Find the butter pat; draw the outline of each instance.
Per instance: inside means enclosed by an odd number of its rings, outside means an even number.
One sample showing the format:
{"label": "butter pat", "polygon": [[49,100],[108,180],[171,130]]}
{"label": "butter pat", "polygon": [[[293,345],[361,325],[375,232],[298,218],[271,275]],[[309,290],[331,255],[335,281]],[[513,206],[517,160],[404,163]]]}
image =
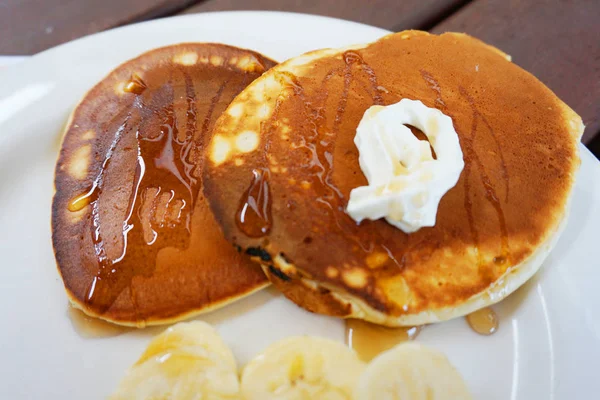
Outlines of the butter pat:
{"label": "butter pat", "polygon": [[[435,226],[438,205],[443,195],[456,184],[464,167],[463,156],[458,137],[450,118],[437,109],[427,107],[420,101],[403,99],[399,102],[388,106],[372,106],[365,112],[357,130],[354,142],[358,149],[360,166],[369,184],[352,190],[346,211],[358,224],[364,219],[376,220],[384,217],[387,222],[407,233],[412,233],[423,227]],[[421,130],[428,138],[429,142],[417,138],[406,125],[411,125]],[[431,146],[435,150],[436,160],[432,157]]]}

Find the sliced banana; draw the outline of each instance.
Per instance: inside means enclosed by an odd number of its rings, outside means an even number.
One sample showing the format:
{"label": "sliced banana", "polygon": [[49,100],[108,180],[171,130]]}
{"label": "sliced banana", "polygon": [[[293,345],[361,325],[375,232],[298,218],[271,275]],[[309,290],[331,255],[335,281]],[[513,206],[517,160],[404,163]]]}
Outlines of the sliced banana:
{"label": "sliced banana", "polygon": [[146,350],[121,382],[111,400],[228,400],[239,399],[239,385],[236,362],[232,353],[214,329],[206,323],[194,321],[175,325],[153,339]]}
{"label": "sliced banana", "polygon": [[452,365],[443,353],[416,343],[403,343],[373,359],[360,378],[356,393],[356,400],[466,400],[472,398],[464,381],[459,373]]}
{"label": "sliced banana", "polygon": [[270,346],[261,354],[252,360],[243,370],[241,380],[241,388],[242,398],[248,400],[302,400],[306,399],[339,400],[353,399],[353,392],[360,375],[364,369],[364,364],[359,359],[355,352],[351,350],[341,343],[326,339],[313,337],[292,337],[277,342]]}

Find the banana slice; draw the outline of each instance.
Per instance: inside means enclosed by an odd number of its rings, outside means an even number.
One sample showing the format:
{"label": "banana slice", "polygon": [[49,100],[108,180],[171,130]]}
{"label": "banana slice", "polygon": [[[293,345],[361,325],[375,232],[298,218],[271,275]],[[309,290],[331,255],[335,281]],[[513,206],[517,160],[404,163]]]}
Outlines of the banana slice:
{"label": "banana slice", "polygon": [[174,325],[153,339],[146,350],[121,382],[111,400],[198,400],[228,400],[239,399],[239,383],[235,358],[232,353],[214,329],[206,323],[195,321]]}
{"label": "banana slice", "polygon": [[241,386],[242,397],[247,400],[309,400],[313,399],[328,400],[348,400],[353,399],[353,392],[360,375],[364,369],[364,365],[354,352],[341,343],[326,339],[313,337],[292,337],[277,342],[270,346],[261,354],[252,360],[242,371]]}
{"label": "banana slice", "polygon": [[451,364],[444,354],[436,350],[414,343],[405,343],[399,345],[375,358],[365,370],[359,381],[356,393],[356,400],[466,400],[472,398],[464,381],[460,374]]}

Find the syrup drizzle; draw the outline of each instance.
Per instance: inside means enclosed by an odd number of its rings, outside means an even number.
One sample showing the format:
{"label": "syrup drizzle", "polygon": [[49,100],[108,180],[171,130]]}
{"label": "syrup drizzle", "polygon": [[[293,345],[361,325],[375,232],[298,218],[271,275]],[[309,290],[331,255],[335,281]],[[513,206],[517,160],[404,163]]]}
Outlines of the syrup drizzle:
{"label": "syrup drizzle", "polygon": [[461,94],[469,103],[471,107],[473,112],[474,118],[480,118],[481,120],[487,128],[497,148],[500,159],[501,167],[505,185],[505,201],[508,201],[509,191],[510,177],[507,169],[506,164],[502,150],[497,137],[493,129],[484,115],[480,113],[475,104],[474,100],[462,86],[460,86],[459,90]]}
{"label": "syrup drizzle", "polygon": [[343,54],[343,58],[346,64],[346,66],[351,68],[352,64],[358,64],[363,71],[367,74],[369,82],[371,86],[372,91],[373,101],[375,105],[383,105],[384,103],[382,95],[382,88],[379,84],[375,72],[369,64],[365,62],[361,55],[355,51],[347,51]]}
{"label": "syrup drizzle", "polygon": [[[88,290],[87,301],[104,311],[110,307],[122,291],[131,286],[132,279],[136,276],[151,276],[154,270],[155,260],[159,250],[168,246],[186,248],[189,242],[191,219],[190,211],[194,205],[196,193],[193,177],[185,171],[191,171],[193,166],[184,166],[185,161],[178,156],[186,153],[192,141],[179,139],[177,123],[172,103],[159,111],[162,120],[158,133],[153,133],[151,127],[137,126],[135,132],[137,151],[137,162],[125,219],[122,226],[123,244],[121,254],[112,260],[107,257],[104,242],[100,233],[99,212],[99,202],[94,200],[92,214],[94,230],[93,241],[99,265],[98,271]],[[151,200],[151,241],[147,240],[143,228],[145,215],[140,211],[144,204],[141,200],[150,190],[155,188],[156,181],[161,183]],[[139,255],[130,249],[146,247],[147,251],[144,257],[146,264],[140,265]],[[180,243],[168,239],[172,237],[184,238]],[[107,168],[102,168],[99,177],[100,183]],[[160,235],[166,230],[172,231],[174,235]],[[135,296],[130,291],[130,295],[135,306]],[[140,102],[138,109],[143,109],[145,105]],[[169,91],[172,99],[173,87]]]}
{"label": "syrup drizzle", "polygon": [[[332,182],[333,162],[333,140],[337,135],[344,116],[351,84],[355,78],[352,69],[356,63],[367,75],[371,87],[374,104],[379,105],[383,104],[382,89],[373,70],[356,51],[348,51],[343,53],[344,67],[331,70],[326,74],[321,83],[321,88],[315,104],[308,101],[305,96],[301,86],[294,77],[289,79],[294,83],[295,94],[299,96],[304,104],[304,111],[312,127],[312,133],[300,138],[301,144],[295,148],[306,148],[311,155],[308,165],[313,175],[318,178],[322,190],[316,201],[332,210],[343,210],[344,195]],[[325,105],[328,95],[326,88],[328,81],[341,74],[345,83],[339,100],[331,132],[323,135],[322,131],[327,122],[324,117]]]}
{"label": "syrup drizzle", "polygon": [[[306,99],[302,90],[295,91],[304,103],[305,113],[312,126],[312,134],[300,138],[301,142],[299,146],[308,150],[312,156],[308,164],[313,175],[318,178],[321,189],[317,202],[332,210],[343,210],[344,195],[332,182],[333,162],[333,139],[337,136],[345,112],[350,87],[354,79],[352,68],[357,63],[368,76],[373,92],[373,98],[374,104],[383,104],[381,90],[374,72],[370,66],[365,62],[359,54],[353,51],[348,51],[343,54],[344,67],[331,70],[322,80],[320,93],[314,106]],[[344,86],[338,103],[331,133],[322,134],[322,130],[326,123],[324,115],[325,104],[328,94],[326,87],[328,81],[339,74],[343,76]],[[296,87],[301,87],[296,80]]]}
{"label": "syrup drizzle", "polygon": [[485,307],[466,316],[465,318],[472,330],[479,334],[487,336],[493,334],[498,330],[499,324],[499,320],[497,315],[494,310],[489,307]]}
{"label": "syrup drizzle", "polygon": [[424,80],[428,83],[429,87],[435,92],[437,96],[435,100],[436,107],[443,109],[446,109],[446,105],[442,98],[441,89],[439,82],[428,72],[424,70],[420,70],[421,75]]}
{"label": "syrup drizzle", "polygon": [[88,316],[81,311],[68,305],[68,316],[75,331],[83,338],[101,338],[118,336],[132,330],[133,328],[129,328],[117,325],[95,318]]}
{"label": "syrup drizzle", "polygon": [[[483,117],[477,109],[472,98],[468,94],[462,86],[458,90],[469,103],[473,111],[473,117],[471,131],[470,135],[462,138],[462,143],[465,150],[465,166],[464,170],[465,182],[464,186],[465,192],[465,209],[467,213],[468,220],[474,243],[477,249],[479,246],[479,236],[474,223],[472,208],[472,203],[470,197],[470,173],[472,165],[476,165],[479,171],[480,180],[484,187],[486,200],[492,205],[497,215],[500,224],[502,255],[503,260],[508,261],[510,257],[510,251],[508,243],[508,233],[505,218],[499,198],[495,189],[479,157],[474,149],[474,142],[477,132],[478,120]],[[478,251],[479,260],[482,265],[481,256]]]}
{"label": "syrup drizzle", "polygon": [[[210,122],[216,105],[219,101],[228,81],[224,81],[212,99],[199,134],[197,128],[196,94],[192,79],[185,71],[180,71],[183,75],[187,106],[185,121],[178,122],[174,110],[175,88],[171,80],[149,95],[140,90],[129,112],[114,134],[114,138],[104,158],[99,172],[89,189],[72,200],[67,207],[72,211],[78,211],[91,205],[91,227],[92,241],[98,264],[98,271],[90,281],[85,301],[98,312],[105,312],[125,289],[130,288],[129,294],[139,321],[144,315],[139,315],[131,282],[135,276],[151,276],[155,269],[157,252],[164,247],[188,248],[191,231],[191,215],[199,190],[198,178],[193,174],[196,167],[195,156]],[[122,228],[123,248],[115,259],[109,259],[101,232],[99,197],[102,193],[106,172],[109,168],[114,152],[126,134],[135,134],[136,166]],[[143,119],[149,113],[159,119],[158,123],[153,117],[150,121]],[[185,135],[180,138],[178,126],[185,127]],[[145,83],[132,77],[132,81],[147,88]],[[161,235],[168,230],[169,235]]]}
{"label": "syrup drizzle", "polygon": [[[192,144],[189,146],[184,146],[182,150],[181,159],[185,160],[184,166],[186,176],[189,176],[191,180],[191,184],[195,186],[197,183],[197,179],[193,171],[193,165],[196,165],[198,149],[197,142],[198,138],[194,137],[197,130],[197,118],[196,95],[193,82],[189,74],[182,67],[181,71],[184,77],[185,82],[186,98],[187,105],[186,116],[187,121],[186,124],[185,141],[192,140]],[[202,131],[203,134],[206,131]]]}
{"label": "syrup drizzle", "polygon": [[[348,98],[349,90],[352,83],[356,79],[352,71],[353,65],[358,65],[362,71],[366,73],[373,92],[373,105],[384,105],[383,94],[385,90],[379,83],[375,73],[368,63],[366,63],[360,54],[354,51],[348,51],[343,54],[345,65],[343,70],[344,86],[338,105],[332,129],[333,133],[332,137],[337,137],[342,119],[346,109]],[[350,236],[356,243],[363,252],[370,254],[377,248],[381,248],[388,256],[395,266],[401,269],[403,266],[393,255],[392,251],[385,245],[376,243],[382,242],[379,232],[376,231],[376,237],[374,241],[370,241],[366,244],[361,238],[361,232],[359,226],[344,213],[341,219],[336,213],[335,217],[338,227],[343,230],[351,232]],[[331,180],[331,176],[333,172],[333,161],[332,159],[328,166],[326,182],[338,193],[337,200],[337,209],[344,212],[344,197],[335,186]]]}
{"label": "syrup drizzle", "polygon": [[[350,237],[354,240],[359,248],[366,253],[372,253],[378,246],[387,254],[389,258],[397,267],[401,268],[401,266],[388,247],[369,241],[365,243],[360,237],[361,232],[355,222],[344,213],[345,197],[332,181],[333,166],[333,149],[334,140],[338,134],[346,109],[350,87],[357,80],[352,68],[357,66],[367,75],[374,105],[384,104],[383,93],[385,89],[380,86],[374,71],[356,51],[347,51],[342,56],[345,66],[332,69],[326,74],[322,80],[316,101],[312,102],[307,99],[301,86],[293,76],[287,78],[293,83],[294,92],[304,104],[304,114],[311,127],[310,133],[304,136],[299,137],[300,144],[292,147],[306,149],[310,155],[307,165],[312,176],[318,178],[312,182],[317,188],[318,196],[315,201],[326,208],[329,212],[340,211],[332,213],[338,228],[351,233]],[[330,132],[323,132],[327,124],[324,114],[326,102],[328,98],[327,84],[333,77],[341,76],[343,80],[343,86]]]}
{"label": "syrup drizzle", "polygon": [[[458,92],[469,102],[473,115],[470,136],[464,136],[461,140],[464,150],[465,164],[463,173],[465,197],[464,204],[470,231],[475,248],[479,250],[480,241],[479,234],[475,226],[473,214],[473,206],[470,193],[471,183],[471,171],[474,164],[478,167],[480,180],[485,190],[485,196],[494,209],[498,217],[501,233],[501,239],[502,255],[495,258],[494,262],[499,265],[503,264],[509,259],[510,253],[508,242],[508,233],[505,218],[498,195],[479,157],[474,149],[474,141],[477,133],[478,123],[480,119],[488,129],[498,149],[505,186],[505,201],[508,201],[509,189],[509,178],[503,154],[496,136],[491,126],[485,117],[478,110],[473,99],[461,85]],[[437,95],[435,103],[443,109],[447,108],[443,98],[440,84],[428,71],[420,70],[421,74],[424,80]],[[481,254],[477,251],[478,263],[483,266]],[[490,271],[481,271],[482,275],[487,275]]]}
{"label": "syrup drizzle", "polygon": [[[269,183],[270,175],[270,170],[266,167],[259,169],[254,169],[252,172],[253,176],[248,187],[240,199],[235,218],[236,224],[239,230],[249,237],[256,238],[267,236],[270,232],[272,227],[271,206],[272,200]],[[265,146],[262,153],[262,164],[266,166],[269,142],[282,101],[282,93],[276,100],[275,107],[268,121],[261,125],[260,137],[264,139]],[[278,77],[284,87],[288,84],[291,84],[295,91],[300,89],[294,86],[295,82],[286,74],[282,74]]]}
{"label": "syrup drizzle", "polygon": [[225,80],[220,86],[212,99],[207,113],[204,119],[200,133],[199,140],[206,140],[206,134],[208,130],[211,119],[212,120],[215,107],[221,97],[225,87],[229,84],[229,80]]}
{"label": "syrup drizzle", "polygon": [[133,93],[137,95],[139,95],[143,93],[147,87],[147,85],[146,84],[138,74],[133,73],[129,81],[126,86],[122,89],[126,92]]}
{"label": "syrup drizzle", "polygon": [[97,182],[95,179],[93,183],[88,191],[76,197],[68,203],[68,210],[72,212],[76,212],[80,211],[90,204],[96,200],[98,194],[97,187]]}
{"label": "syrup drizzle", "polygon": [[368,362],[381,353],[394,347],[400,343],[416,339],[423,326],[392,328],[373,324],[365,321],[354,319],[347,319],[345,322],[345,332],[346,345],[356,351],[363,362]]}
{"label": "syrup drizzle", "polygon": [[[479,112],[475,105],[474,99],[469,95],[465,89],[461,86],[459,89],[461,95],[467,99],[474,113],[474,118],[480,118],[488,130],[497,148],[500,159],[501,167],[505,185],[505,201],[508,201],[510,179],[502,150],[497,137],[493,129],[485,116]],[[435,105],[442,110],[448,109],[442,97],[441,87],[438,81],[426,70],[420,70],[421,76],[429,86],[436,94]]]}
{"label": "syrup drizzle", "polygon": [[249,237],[262,237],[268,235],[271,229],[272,224],[271,211],[271,196],[268,181],[270,174],[269,169],[265,170],[253,170],[253,178],[250,185],[244,194],[241,201],[236,214],[236,222],[238,227],[243,233]]}

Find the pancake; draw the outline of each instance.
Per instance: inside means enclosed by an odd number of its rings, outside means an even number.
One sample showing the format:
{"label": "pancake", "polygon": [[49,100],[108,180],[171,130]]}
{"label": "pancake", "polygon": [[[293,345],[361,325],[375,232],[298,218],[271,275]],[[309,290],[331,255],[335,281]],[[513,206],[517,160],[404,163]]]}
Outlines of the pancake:
{"label": "pancake", "polygon": [[[316,313],[357,318],[391,326],[416,325],[458,317],[503,299],[534,274],[556,241],[563,226],[579,160],[578,145],[583,129],[582,119],[533,76],[511,62],[509,57],[499,50],[465,34],[449,33],[438,36],[418,31],[407,31],[386,36],[372,44],[316,51],[290,59],[267,72],[243,91],[221,116],[211,134],[208,162],[204,171],[205,193],[227,239],[254,255],[274,284],[296,303]],[[351,190],[368,184],[358,163],[358,150],[353,142],[359,121],[369,106],[394,104],[403,98],[419,100],[453,118],[466,164],[457,184],[441,198],[436,225],[407,234],[382,220],[355,222],[345,212]]]}
{"label": "pancake", "polygon": [[88,92],[73,112],[67,125],[55,173],[55,194],[52,207],[52,236],[57,265],[71,302],[86,313],[118,324],[139,326],[168,323],[220,307],[266,286],[268,281],[258,266],[237,251],[224,238],[202,193],[202,172],[205,155],[205,139],[217,118],[235,96],[251,82],[277,63],[255,52],[219,44],[187,43],[152,50],[119,66]]}

